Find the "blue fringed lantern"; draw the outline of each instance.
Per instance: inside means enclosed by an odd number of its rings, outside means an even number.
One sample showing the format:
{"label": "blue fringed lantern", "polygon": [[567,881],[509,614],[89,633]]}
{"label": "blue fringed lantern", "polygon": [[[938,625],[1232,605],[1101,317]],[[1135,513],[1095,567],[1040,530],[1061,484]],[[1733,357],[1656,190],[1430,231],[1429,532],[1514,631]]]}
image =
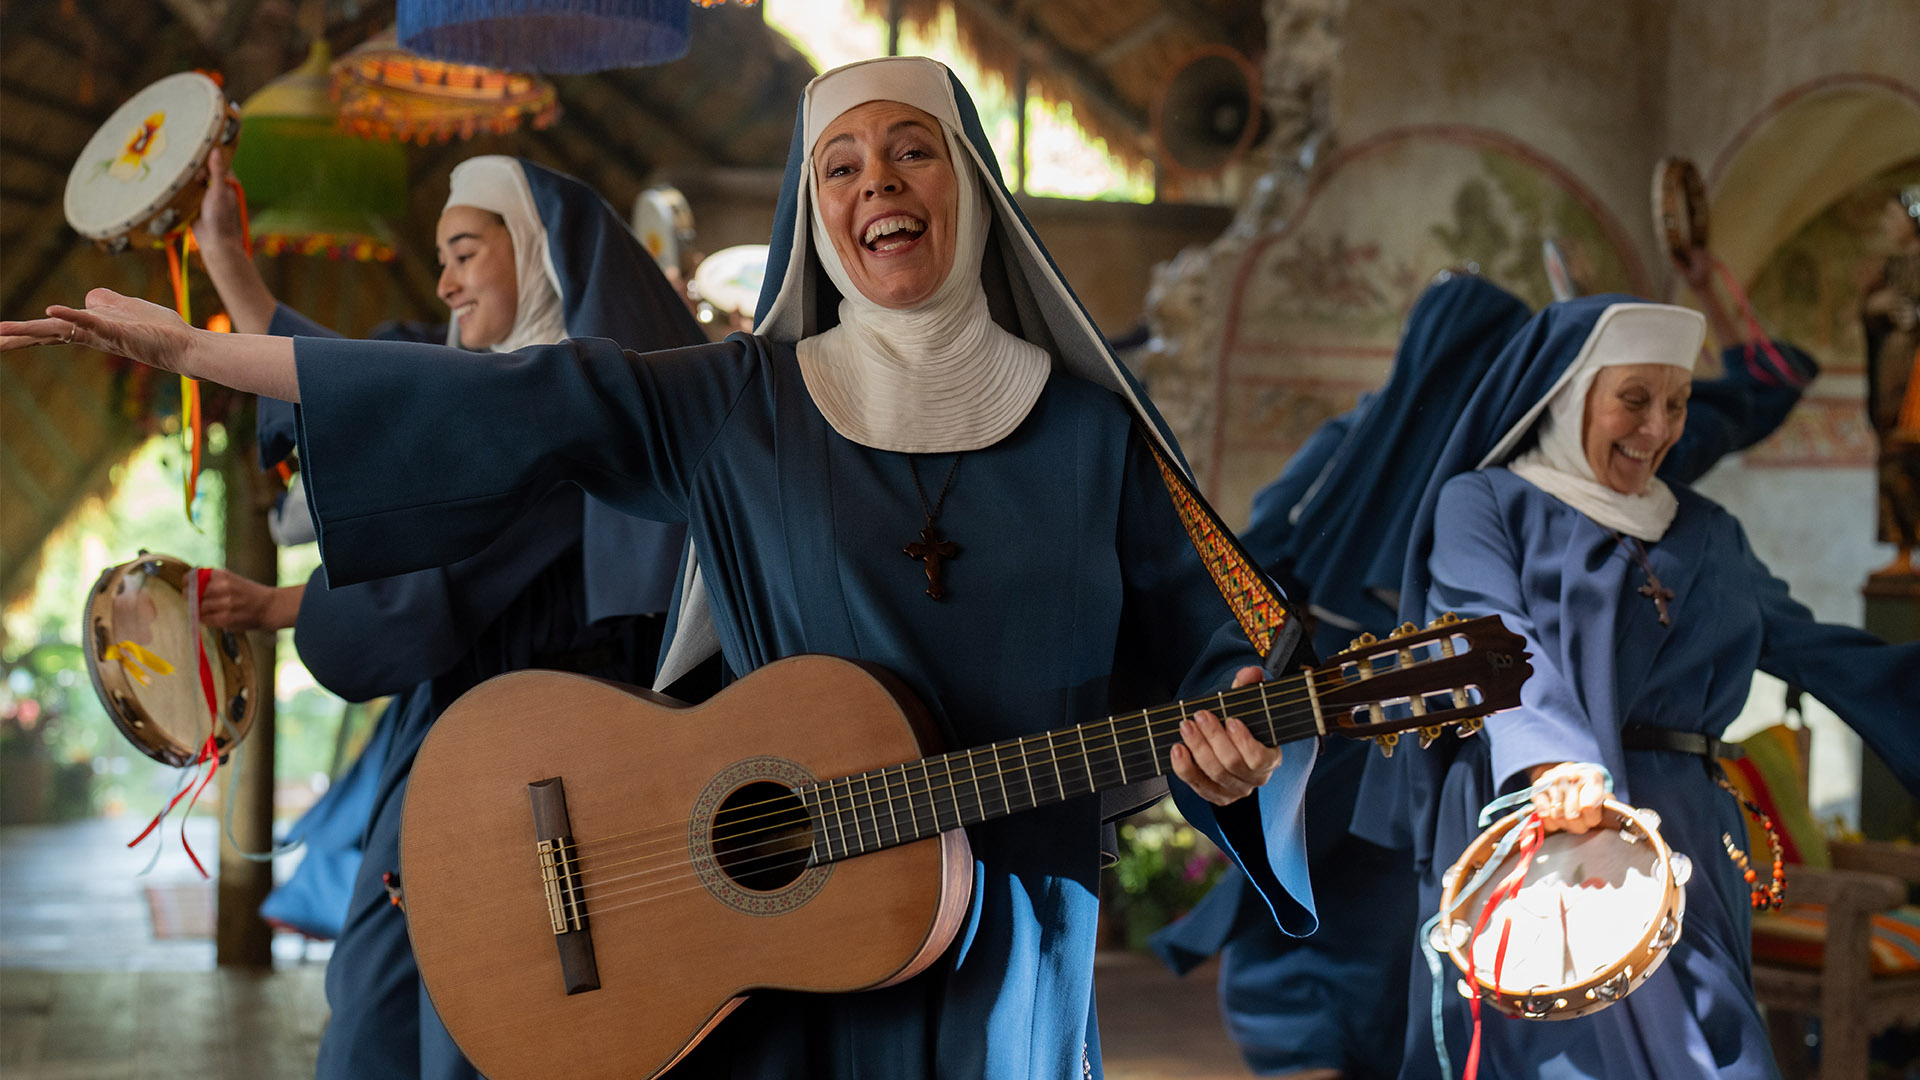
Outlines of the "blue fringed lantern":
{"label": "blue fringed lantern", "polygon": [[397,16],[400,45],[423,56],[518,71],[573,74],[664,63],[685,55],[689,46],[690,21],[688,0],[399,0]]}

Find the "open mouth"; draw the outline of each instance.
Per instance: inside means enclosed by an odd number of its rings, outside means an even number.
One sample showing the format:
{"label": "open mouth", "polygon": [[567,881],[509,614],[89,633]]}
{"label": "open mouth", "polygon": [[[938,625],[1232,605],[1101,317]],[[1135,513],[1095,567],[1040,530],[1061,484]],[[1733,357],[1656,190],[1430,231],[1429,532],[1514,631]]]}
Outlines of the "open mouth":
{"label": "open mouth", "polygon": [[1650,463],[1656,454],[1652,451],[1637,451],[1620,444],[1616,443],[1614,448],[1624,456],[1633,461],[1641,463]]}
{"label": "open mouth", "polygon": [[868,250],[878,254],[888,254],[902,250],[913,245],[925,235],[927,228],[926,222],[907,214],[895,214],[876,220],[868,225],[861,242]]}

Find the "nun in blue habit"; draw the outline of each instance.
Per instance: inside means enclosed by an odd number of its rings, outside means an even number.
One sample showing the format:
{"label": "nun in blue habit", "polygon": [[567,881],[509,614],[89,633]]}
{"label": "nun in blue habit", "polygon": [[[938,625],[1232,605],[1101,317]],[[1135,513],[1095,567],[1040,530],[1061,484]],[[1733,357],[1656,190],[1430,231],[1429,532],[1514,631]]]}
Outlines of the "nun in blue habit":
{"label": "nun in blue habit", "polygon": [[[1344,649],[1361,632],[1385,638],[1399,622],[1396,609],[1408,537],[1429,472],[1491,364],[1531,315],[1521,300],[1479,277],[1446,272],[1413,305],[1387,384],[1315,431],[1274,482],[1256,494],[1243,542],[1251,555],[1317,616],[1314,646],[1323,659]],[[1187,918],[1155,937],[1155,949],[1175,971],[1189,970],[1212,953],[1221,952],[1220,995],[1229,1032],[1254,1071],[1267,1075],[1330,1067],[1355,1080],[1397,1074],[1416,898],[1407,852],[1355,837],[1349,830],[1370,743],[1329,739],[1314,767],[1307,794],[1309,865],[1321,894],[1343,897],[1337,909],[1321,908],[1321,927],[1308,939],[1280,934],[1232,871]],[[1691,482],[1726,454],[1752,446],[1783,422],[1818,365],[1790,343],[1774,343],[1792,371],[1761,367],[1751,347],[1731,346],[1723,352],[1723,378],[1694,380],[1684,432],[1659,469],[1668,481]]]}
{"label": "nun in blue habit", "polygon": [[[684,542],[685,527],[629,517],[567,485],[541,496],[476,552],[447,563],[331,588],[323,565],[298,594],[294,644],[318,683],[348,701],[394,695],[363,755],[292,832],[311,847],[295,877],[268,899],[262,913],[332,919],[337,942],[326,976],[331,1016],[320,1051],[320,1077],[475,1075],[436,1019],[419,984],[401,912],[390,903],[383,875],[396,870],[400,814],[411,762],[434,719],[466,690],[495,674],[532,667],[572,670],[625,681],[651,680]],[[689,311],[617,214],[588,185],[530,161],[484,155],[459,164],[453,172],[447,208],[474,208],[499,217],[513,251],[499,269],[515,286],[513,311],[472,343],[499,352],[576,337],[602,337],[643,352],[706,341]],[[263,397],[260,424],[263,465],[287,456],[297,435],[293,405]],[[338,337],[281,303],[267,328],[273,336]],[[420,341],[450,338],[444,329],[403,325],[375,333],[378,340]],[[441,290],[467,316],[500,294],[449,286]],[[455,241],[442,254],[450,262],[474,257],[472,242]],[[391,420],[418,433],[429,420]],[[343,877],[351,893],[333,891]]]}
{"label": "nun in blue habit", "polygon": [[[1683,933],[1660,970],[1622,1002],[1588,1017],[1549,1023],[1520,1021],[1483,1009],[1482,1076],[1568,1078],[1772,1077],[1776,1072],[1750,985],[1751,891],[1720,839],[1744,835],[1739,806],[1715,781],[1718,766],[1684,736],[1718,737],[1741,710],[1756,668],[1808,689],[1859,731],[1910,788],[1920,787],[1920,735],[1909,722],[1920,685],[1920,643],[1890,646],[1857,629],[1817,623],[1754,555],[1738,522],[1710,500],[1654,474],[1692,420],[1684,400],[1704,330],[1698,313],[1616,295],[1553,304],[1526,326],[1493,363],[1441,452],[1415,513],[1403,574],[1401,617],[1495,614],[1526,639],[1534,672],[1522,689],[1522,707],[1489,719],[1483,735],[1369,760],[1354,829],[1376,843],[1410,846],[1420,883],[1420,918],[1437,910],[1441,875],[1478,834],[1477,815],[1495,796],[1542,782],[1534,803],[1553,827],[1584,828],[1596,821],[1604,765],[1620,800],[1658,812],[1666,841],[1692,859]],[[1432,989],[1424,963],[1415,962],[1403,1078],[1440,1075],[1429,1012]],[[1438,1001],[1453,1061],[1461,1061],[1470,1037],[1468,1002],[1453,992],[1450,967]],[[1752,856],[1765,881],[1765,852]]]}
{"label": "nun in blue habit", "polygon": [[[847,656],[886,667],[913,688],[956,748],[1034,732],[1257,677],[1257,659],[1185,535],[1148,443],[1180,460],[1165,426],[1102,340],[1007,193],[968,96],[940,64],[904,57],[852,65],[816,78],[803,100],[781,200],[757,336],[640,357],[593,338],[475,360],[429,346],[307,338],[230,341],[164,321],[165,309],[97,292],[94,312],[58,308],[46,323],[0,324],[0,348],[73,339],[299,402],[302,468],[330,580],[344,584],[464,558],[554,487],[571,481],[623,512],[686,522],[698,565],[676,597],[675,648],[709,634],[735,674],[805,651]],[[1083,798],[968,829],[974,858],[971,908],[954,943],[926,972],[892,987],[852,995],[756,992],[675,1069],[676,1077],[1065,1077],[1101,1074],[1092,992],[1101,837],[1100,800]],[[1186,723],[1171,762],[1182,810],[1236,859],[1291,933],[1313,928],[1299,809],[1313,743],[1262,748],[1241,724],[1202,713]],[[937,569],[903,556],[902,547],[935,530],[960,551]]]}

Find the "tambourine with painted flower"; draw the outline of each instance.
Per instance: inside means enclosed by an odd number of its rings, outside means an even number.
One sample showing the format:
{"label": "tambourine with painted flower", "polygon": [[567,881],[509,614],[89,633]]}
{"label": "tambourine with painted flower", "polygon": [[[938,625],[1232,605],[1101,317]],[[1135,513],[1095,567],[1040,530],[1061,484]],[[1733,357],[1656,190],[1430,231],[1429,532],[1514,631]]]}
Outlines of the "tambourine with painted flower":
{"label": "tambourine with painted flower", "polygon": [[213,147],[238,141],[240,112],[213,78],[197,72],[181,72],[149,84],[115,110],[84,147],[69,176],[64,197],[65,216],[75,231],[105,250],[116,253],[131,246],[157,248],[188,226],[196,216],[209,179],[206,160]]}
{"label": "tambourine with painted flower", "polygon": [[175,556],[145,553],[102,573],[88,595],[85,616],[85,658],[96,693],[120,731],[148,757],[179,768],[203,761],[210,752],[223,758],[251,730],[262,691],[261,677],[248,635],[202,625],[197,619],[197,571]]}

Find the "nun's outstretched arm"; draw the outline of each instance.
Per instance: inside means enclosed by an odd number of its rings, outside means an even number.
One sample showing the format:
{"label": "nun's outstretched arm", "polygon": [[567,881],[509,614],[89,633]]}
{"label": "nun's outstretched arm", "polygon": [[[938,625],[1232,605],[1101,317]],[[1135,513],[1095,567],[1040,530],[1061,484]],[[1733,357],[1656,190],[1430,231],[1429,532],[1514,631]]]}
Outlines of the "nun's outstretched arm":
{"label": "nun's outstretched arm", "polygon": [[766,393],[768,360],[758,339],[736,337],[726,342],[642,355],[626,353],[610,339],[584,338],[507,353],[471,353],[434,345],[302,337],[294,340],[301,397],[298,419],[302,475],[329,580],[334,587],[455,562],[475,554],[556,488],[571,483],[620,511],[652,521],[687,522],[690,494],[708,451],[754,386]]}
{"label": "nun's outstretched arm", "polygon": [[218,334],[189,327],[170,309],[103,288],[91,290],[83,310],[57,305],[47,308],[47,319],[0,323],[0,352],[41,345],[75,344],[130,358],[158,369],[224,384],[243,391],[298,402],[299,396],[292,343],[290,339],[238,334]]}

